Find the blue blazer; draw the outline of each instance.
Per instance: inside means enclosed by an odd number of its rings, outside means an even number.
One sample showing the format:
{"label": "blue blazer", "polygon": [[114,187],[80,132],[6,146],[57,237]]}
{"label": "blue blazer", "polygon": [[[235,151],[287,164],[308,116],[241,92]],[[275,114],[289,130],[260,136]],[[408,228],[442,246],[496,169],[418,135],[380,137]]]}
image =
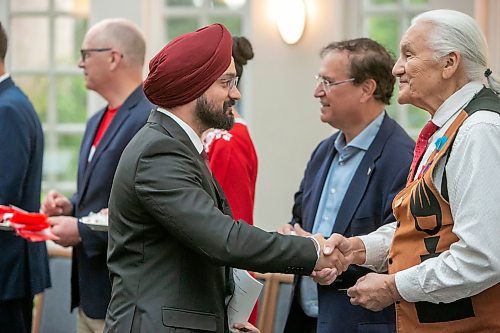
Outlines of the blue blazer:
{"label": "blue blazer", "polygon": [[[108,207],[108,203],[114,174],[123,150],[131,139],[146,122],[150,112],[154,106],[146,98],[140,85],[135,90],[125,101],[116,114],[103,136],[90,163],[87,163],[93,141],[106,108],[102,109],[89,119],[82,141],[78,167],[77,190],[71,199],[74,206],[74,216],[78,218]],[[87,316],[96,319],[104,319],[111,294],[111,285],[106,262],[106,257],[108,234],[104,232],[92,231],[84,224],[78,223],[79,232],[82,242],[73,248],[72,280],[72,298],[71,307],[80,306]]]}
{"label": "blue blazer", "polygon": [[[414,142],[400,126],[386,114],[378,132],[355,173],[342,203],[332,231],[348,237],[367,234],[384,224],[395,221],[392,212],[392,202],[395,195],[404,187],[413,155]],[[371,271],[357,266],[352,266],[330,286],[318,286],[319,314],[316,331],[322,333],[353,332],[395,332],[395,311],[393,305],[379,312],[373,312],[358,306],[351,305],[345,289],[354,285],[358,278]],[[338,132],[320,143],[313,153],[305,171],[299,190],[295,195],[291,224],[299,223],[307,231],[311,233],[323,188],[332,160],[337,152],[334,145]],[[294,302],[298,302],[298,297],[294,297]],[[296,294],[300,288],[295,288]]]}
{"label": "blue blazer", "polygon": [[[31,103],[21,90],[15,85],[10,77],[0,83],[0,205],[14,205],[30,212],[39,212],[40,200],[43,154],[43,133],[39,119]],[[0,263],[0,301],[27,297],[31,297],[49,287],[50,281],[47,252],[45,242],[29,242],[10,231],[0,231],[0,244],[1,248]]]}

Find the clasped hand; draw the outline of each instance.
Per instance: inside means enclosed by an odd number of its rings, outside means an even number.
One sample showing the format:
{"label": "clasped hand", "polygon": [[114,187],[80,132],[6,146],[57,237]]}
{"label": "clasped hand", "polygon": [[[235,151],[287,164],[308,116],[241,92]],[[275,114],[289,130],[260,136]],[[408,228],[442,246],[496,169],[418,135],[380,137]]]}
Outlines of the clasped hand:
{"label": "clasped hand", "polygon": [[289,224],[283,226],[278,229],[279,233],[287,235],[294,235],[306,237],[310,236],[315,238],[318,242],[320,246],[320,257],[317,262],[313,272],[311,275],[315,282],[324,285],[330,285],[341,274],[346,271],[350,264],[352,264],[354,259],[353,250],[351,245],[348,239],[339,234],[334,234],[327,240],[320,234],[318,234],[311,236],[311,234],[302,229],[300,225],[297,223],[293,226]]}

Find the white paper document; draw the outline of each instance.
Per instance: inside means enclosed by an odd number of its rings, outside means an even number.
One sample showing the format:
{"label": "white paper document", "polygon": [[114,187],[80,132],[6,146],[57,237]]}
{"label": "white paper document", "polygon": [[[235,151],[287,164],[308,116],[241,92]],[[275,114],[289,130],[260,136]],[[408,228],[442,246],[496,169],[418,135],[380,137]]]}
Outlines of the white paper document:
{"label": "white paper document", "polygon": [[232,329],[232,325],[236,323],[242,323],[247,322],[263,287],[263,284],[250,275],[247,271],[233,268],[233,275],[235,286],[234,294],[228,305],[228,321],[229,327],[232,332],[237,332],[237,330]]}
{"label": "white paper document", "polygon": [[98,231],[108,231],[108,215],[109,214],[100,212],[98,213],[91,212],[89,215],[81,218],[81,222],[89,226],[91,230]]}

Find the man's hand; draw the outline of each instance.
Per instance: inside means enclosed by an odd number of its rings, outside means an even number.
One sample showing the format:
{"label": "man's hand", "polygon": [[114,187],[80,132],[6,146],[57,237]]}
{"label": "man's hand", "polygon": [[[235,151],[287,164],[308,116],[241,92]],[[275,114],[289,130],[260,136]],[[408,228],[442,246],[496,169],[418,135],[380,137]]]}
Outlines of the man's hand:
{"label": "man's hand", "polygon": [[359,305],[367,309],[374,311],[379,311],[399,300],[402,299],[397,289],[395,281],[395,275],[393,274],[389,275],[383,274],[370,273],[360,278],[359,278],[355,285],[347,290],[347,295],[351,297],[350,302],[354,305]]}
{"label": "man's hand", "polygon": [[63,195],[51,189],[47,194],[41,205],[40,212],[44,214],[49,216],[66,215],[71,215],[73,210],[73,206],[69,199]]}
{"label": "man's hand", "polygon": [[329,285],[341,274],[346,271],[349,266],[353,261],[353,253],[350,242],[346,238],[339,234],[334,234],[327,240],[318,240],[322,248],[321,255],[314,272],[311,275],[315,282],[324,285]]}
{"label": "man's hand", "polygon": [[288,223],[284,225],[279,227],[277,230],[278,233],[284,235],[295,235],[294,228],[291,224]]}
{"label": "man's hand", "polygon": [[238,330],[238,332],[247,332],[256,333],[260,333],[260,330],[251,324],[247,322],[243,323],[237,323],[233,325],[233,328]]}
{"label": "man's hand", "polygon": [[78,227],[77,223],[78,223],[77,219],[73,217],[63,216],[56,217],[52,217],[48,218],[48,221],[51,225],[51,229],[52,233],[59,237],[59,240],[55,241],[58,244],[64,247],[67,247],[77,245],[81,240],[79,233]]}

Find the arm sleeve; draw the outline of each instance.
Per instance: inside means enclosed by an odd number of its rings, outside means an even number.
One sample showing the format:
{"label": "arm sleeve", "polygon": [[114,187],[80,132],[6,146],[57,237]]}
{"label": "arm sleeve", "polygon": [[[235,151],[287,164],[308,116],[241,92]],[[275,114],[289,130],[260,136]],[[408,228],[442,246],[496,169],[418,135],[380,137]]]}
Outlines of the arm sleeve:
{"label": "arm sleeve", "polygon": [[[438,302],[450,302],[475,295],[500,282],[500,255],[497,249],[500,236],[500,227],[498,227],[500,187],[492,184],[497,184],[498,167],[500,163],[500,149],[497,141],[500,136],[500,117],[492,112],[478,112],[464,122],[457,135],[446,169],[451,210],[454,221],[453,231],[460,240],[451,245],[450,249],[442,253],[438,257],[429,259],[418,265],[397,273],[396,282],[398,290],[404,299],[411,302],[421,301]],[[484,121],[477,121],[480,116]]]}
{"label": "arm sleeve", "polygon": [[0,200],[0,204],[7,205],[9,204],[18,205],[22,195],[24,181],[30,160],[30,138],[27,125],[20,116],[18,111],[9,106],[0,107]]}
{"label": "arm sleeve", "polygon": [[[302,267],[300,274],[310,274],[316,262],[316,251],[313,242],[307,238],[280,235],[276,233],[269,233],[245,223],[235,222],[217,208],[212,198],[204,187],[204,181],[198,161],[193,158],[192,153],[178,144],[159,140],[150,144],[143,153],[138,163],[135,179],[135,190],[144,207],[147,207],[154,219],[185,246],[219,264],[262,272],[290,272],[289,267]],[[157,175],[167,175],[162,178]]]}

